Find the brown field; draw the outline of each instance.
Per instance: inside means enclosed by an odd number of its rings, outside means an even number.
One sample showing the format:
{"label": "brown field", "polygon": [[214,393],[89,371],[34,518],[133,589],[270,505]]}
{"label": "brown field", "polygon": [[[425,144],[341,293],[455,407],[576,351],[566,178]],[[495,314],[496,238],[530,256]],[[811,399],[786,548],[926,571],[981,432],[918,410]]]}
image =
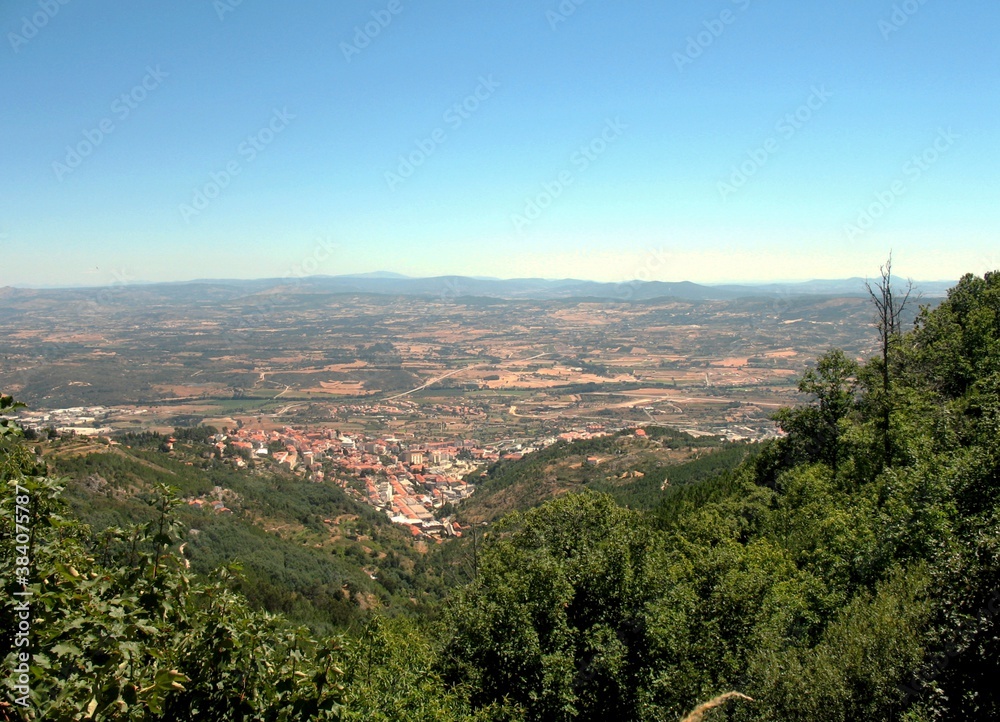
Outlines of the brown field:
{"label": "brown field", "polygon": [[[110,422],[118,428],[169,427],[167,419],[201,416],[227,426],[235,419],[258,419],[268,425],[336,423],[341,428],[420,434],[424,438],[468,436],[529,438],[582,424],[663,423],[714,431],[777,405],[798,403],[795,381],[820,353],[837,346],[858,358],[871,353],[874,342],[866,300],[818,298],[698,302],[666,299],[633,304],[567,300],[490,302],[370,295],[315,297],[275,292],[275,310],[264,325],[249,323],[244,299],[192,305],[187,298],[168,300],[161,305],[122,305],[116,316],[78,312],[72,303],[42,305],[4,299],[14,312],[0,318],[0,336],[7,342],[0,363],[0,390],[15,393],[39,410],[103,404],[121,411],[145,404],[147,415],[114,414]],[[405,411],[405,420],[359,407],[387,401]],[[753,427],[763,434],[770,427],[763,419]],[[58,335],[42,329],[75,329]],[[52,341],[67,346],[53,351]]]}
{"label": "brown field", "polygon": [[793,349],[784,349],[780,350],[772,351],[764,353],[765,358],[791,358],[796,356],[800,353]]}
{"label": "brown field", "polygon": [[305,390],[310,392],[344,396],[353,396],[360,395],[364,393],[376,393],[379,389],[367,389],[363,383],[358,381],[344,382],[338,381],[334,382],[320,381],[318,387],[306,388]]}
{"label": "brown field", "polygon": [[226,387],[221,384],[189,385],[163,385],[153,385],[154,390],[166,396],[172,395],[176,397],[184,398],[210,395],[224,391]]}

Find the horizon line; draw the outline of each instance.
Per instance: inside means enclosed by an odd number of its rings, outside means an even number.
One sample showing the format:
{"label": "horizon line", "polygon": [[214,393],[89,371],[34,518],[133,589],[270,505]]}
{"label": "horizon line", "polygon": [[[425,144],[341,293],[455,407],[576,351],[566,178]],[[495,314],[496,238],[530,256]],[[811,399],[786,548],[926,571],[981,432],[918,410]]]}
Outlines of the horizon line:
{"label": "horizon line", "polygon": [[[17,290],[62,290],[141,287],[163,285],[256,282],[264,281],[299,282],[315,279],[356,279],[392,281],[420,281],[456,278],[487,282],[537,281],[550,283],[559,282],[576,282],[615,285],[643,285],[656,283],[673,284],[691,284],[710,288],[732,286],[801,285],[812,283],[846,282],[856,280],[865,281],[872,277],[860,275],[830,278],[783,279],[704,281],[651,279],[647,280],[637,279],[610,281],[571,277],[553,278],[533,276],[511,277],[507,278],[464,274],[445,274],[425,276],[411,276],[390,271],[381,270],[372,272],[361,272],[342,274],[314,274],[306,276],[273,276],[206,278],[193,278],[174,280],[140,280],[89,285],[85,284],[71,284],[43,285],[7,283],[0,287]],[[959,279],[913,279],[899,275],[898,279],[915,284],[956,284]]]}

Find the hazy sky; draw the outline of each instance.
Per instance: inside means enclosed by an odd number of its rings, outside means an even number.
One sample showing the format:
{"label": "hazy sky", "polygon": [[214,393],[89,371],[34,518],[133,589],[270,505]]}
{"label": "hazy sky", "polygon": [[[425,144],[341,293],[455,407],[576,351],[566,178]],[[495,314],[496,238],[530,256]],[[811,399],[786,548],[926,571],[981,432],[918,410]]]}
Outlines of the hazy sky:
{"label": "hazy sky", "polygon": [[712,281],[827,278],[872,274],[892,248],[897,272],[920,280],[947,279],[1000,267],[1000,5],[995,1],[714,0],[710,2],[528,0],[520,3],[392,0],[276,3],[263,0],[178,0],[164,1],[5,0],[0,6],[0,285],[87,284],[386,270],[421,276],[444,274]]}

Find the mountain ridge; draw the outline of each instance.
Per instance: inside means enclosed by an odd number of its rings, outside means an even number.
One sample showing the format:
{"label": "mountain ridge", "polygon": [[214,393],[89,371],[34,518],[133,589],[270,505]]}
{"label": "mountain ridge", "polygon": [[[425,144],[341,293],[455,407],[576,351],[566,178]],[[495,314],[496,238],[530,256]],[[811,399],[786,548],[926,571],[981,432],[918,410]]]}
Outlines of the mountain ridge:
{"label": "mountain ridge", "polygon": [[[363,274],[252,279],[201,279],[190,281],[124,284],[105,286],[57,288],[29,288],[10,286],[3,288],[3,298],[32,297],[47,298],[74,297],[90,293],[139,293],[172,297],[181,292],[188,296],[207,300],[220,294],[249,295],[279,290],[291,293],[365,294],[434,297],[446,300],[472,296],[518,300],[548,300],[582,298],[624,301],[643,301],[658,298],[676,298],[684,300],[729,300],[752,297],[823,296],[867,296],[864,278],[857,278],[807,281],[790,283],[772,282],[760,284],[701,284],[688,281],[641,281],[603,282],[568,278],[560,279],[523,278],[504,279],[451,275],[418,278],[381,271]],[[953,282],[921,281],[914,283],[914,289],[925,297],[941,297]]]}

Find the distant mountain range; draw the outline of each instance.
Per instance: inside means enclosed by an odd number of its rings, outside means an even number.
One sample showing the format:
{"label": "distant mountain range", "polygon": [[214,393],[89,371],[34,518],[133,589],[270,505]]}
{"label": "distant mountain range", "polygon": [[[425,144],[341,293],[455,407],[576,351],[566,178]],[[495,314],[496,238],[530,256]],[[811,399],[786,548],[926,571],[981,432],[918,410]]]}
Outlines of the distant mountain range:
{"label": "distant mountain range", "polygon": [[[726,300],[755,297],[821,295],[826,296],[866,296],[865,279],[823,280],[789,283],[704,285],[690,282],[636,281],[615,283],[567,279],[504,279],[458,276],[415,278],[389,272],[375,272],[365,274],[246,280],[207,279],[187,282],[153,283],[110,287],[116,294],[134,292],[142,296],[182,297],[192,300],[210,300],[216,298],[265,293],[368,294],[438,297],[444,300],[466,297],[480,297],[516,300],[545,300],[583,298],[617,301],[644,301],[660,298],[674,298],[689,301]],[[20,289],[0,287],[0,299],[29,296],[53,298],[72,298],[99,290],[92,288],[58,289]],[[915,282],[915,292],[927,298],[944,296],[954,282]]]}

